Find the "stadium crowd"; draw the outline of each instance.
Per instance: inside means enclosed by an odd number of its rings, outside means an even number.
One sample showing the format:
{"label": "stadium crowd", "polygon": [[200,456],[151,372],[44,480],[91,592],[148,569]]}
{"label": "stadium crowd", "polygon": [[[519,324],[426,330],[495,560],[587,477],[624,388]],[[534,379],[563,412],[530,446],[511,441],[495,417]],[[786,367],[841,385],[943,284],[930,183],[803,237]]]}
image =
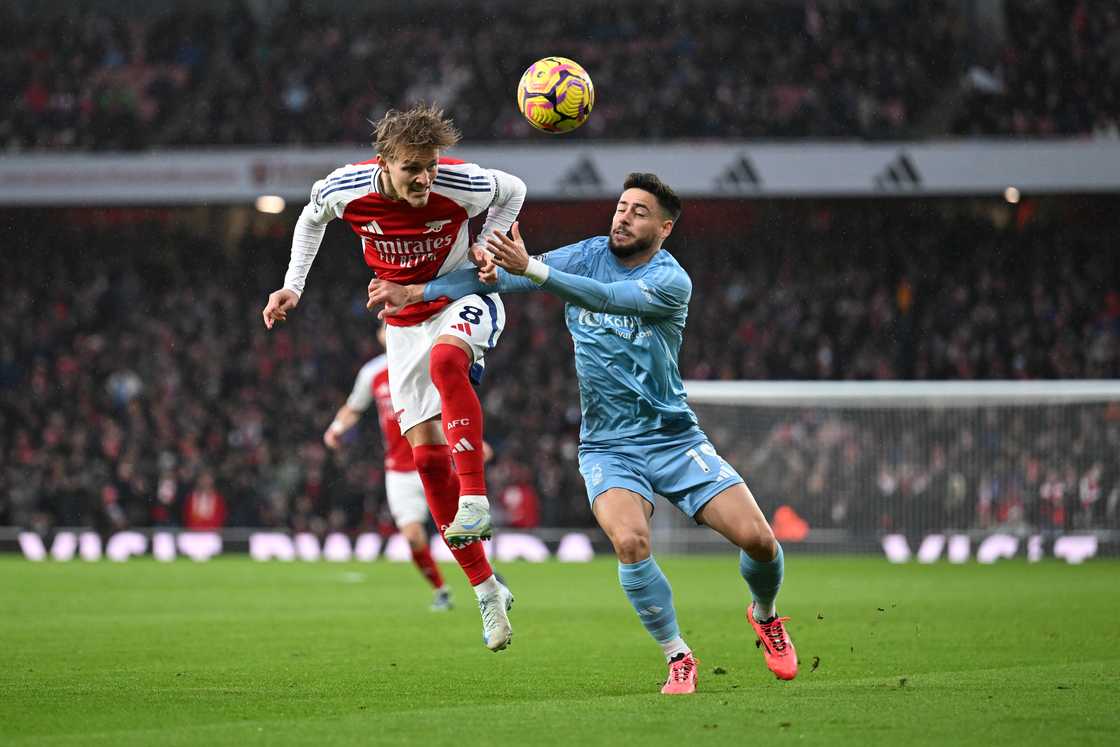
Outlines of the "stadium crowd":
{"label": "stadium crowd", "polygon": [[472,12],[450,12],[440,5],[383,4],[358,12],[295,3],[268,17],[255,17],[246,6],[232,1],[226,11],[186,6],[148,16],[105,11],[23,14],[14,6],[0,7],[0,87],[13,94],[0,101],[0,150],[141,149],[161,146],[338,143],[368,142],[370,126],[387,108],[418,100],[435,101],[452,112],[468,140],[540,137],[518,116],[513,88],[525,67],[548,52],[572,57],[590,70],[598,93],[596,115],[574,137],[627,139],[837,136],[887,138],[909,135],[942,89],[955,84],[963,69],[965,25],[953,2],[873,4],[855,3],[682,4],[664,0],[605,3],[575,0],[583,6],[558,13],[547,3],[498,2]]}
{"label": "stadium crowd", "polygon": [[[364,308],[366,268],[343,232],[330,232],[294,320],[270,333],[260,323],[260,307],[288,263],[288,223],[265,219],[230,231],[230,239],[188,210],[52,210],[8,214],[10,256],[0,269],[7,304],[0,320],[0,523],[27,526],[272,526],[319,531],[384,527],[379,438],[371,417],[336,457],[323,448],[322,432],[349,391],[357,367],[376,352],[372,318]],[[1111,251],[1106,221],[1039,216],[996,222],[989,213],[907,201],[890,205],[780,203],[758,207],[749,235],[730,238],[681,229],[670,245],[694,279],[695,291],[681,362],[685,378],[908,379],[1120,377],[1120,259]],[[916,520],[976,527],[1008,522],[1117,524],[1120,510],[1114,455],[1120,451],[1120,414],[1114,409],[1079,409],[1068,428],[1023,430],[1017,421],[949,427],[946,421],[918,416],[887,433],[851,414],[794,413],[736,424],[735,413],[703,415],[716,443],[747,475],[766,510],[789,504],[814,525],[873,530]],[[481,387],[489,438],[498,453],[488,472],[493,495],[540,496],[538,517],[516,519],[525,506],[507,505],[506,519],[549,526],[591,524],[576,461],[579,405],[560,302],[546,294],[507,298],[508,322]],[[998,474],[961,466],[959,459],[998,441]],[[941,517],[900,508],[934,494],[952,502]],[[1059,513],[1042,511],[1045,492],[1070,503]],[[888,459],[873,445],[898,440]]]}
{"label": "stadium crowd", "polygon": [[[386,5],[355,19],[352,11],[293,3],[274,13],[257,17],[239,2],[211,9],[179,8],[144,16],[90,9],[78,14],[23,13],[14,5],[0,9],[0,83],[14,94],[0,101],[0,149],[140,149],[171,146],[363,142],[369,139],[369,124],[393,104],[424,99],[449,108],[470,140],[537,137],[515,112],[512,87],[524,67],[540,56],[539,37],[551,39],[550,48],[580,61],[593,73],[599,104],[596,115],[575,137],[616,138],[852,137],[881,139],[945,134],[1036,136],[1075,135],[1120,136],[1120,72],[1115,52],[1120,41],[1120,11],[1114,4],[1072,0],[1017,0],[1003,4],[1003,42],[989,45],[955,3],[787,3],[752,6],[717,1],[695,5],[627,0],[558,15],[545,3],[499,3],[475,13],[449,13],[437,3],[425,8]],[[382,60],[393,60],[393,76],[374,74]],[[633,59],[672,59],[665,70]],[[944,125],[934,105],[956,114]]]}
{"label": "stadium crowd", "polygon": [[964,135],[1054,136],[1080,133],[1113,138],[1120,136],[1120,8],[1114,3],[1091,2],[1087,0],[1017,0],[1005,3],[1007,38],[991,60],[978,59],[966,76],[970,92],[953,125],[953,133]]}
{"label": "stadium crowd", "polygon": [[[1002,4],[1003,41],[992,44],[953,2],[739,4],[714,1],[698,4],[626,0],[558,14],[546,3],[498,2],[474,13],[449,13],[437,3],[422,7],[384,5],[357,17],[351,10],[293,3],[260,17],[239,1],[204,9],[183,5],[146,16],[88,8],[79,13],[22,12],[16,4],[0,7],[0,86],[11,94],[0,101],[1,150],[126,150],[176,146],[368,142],[370,125],[390,106],[418,100],[436,101],[453,112],[469,141],[539,137],[515,112],[513,86],[523,69],[542,54],[538,39],[550,38],[549,50],[577,59],[590,70],[598,93],[597,115],[572,136],[602,139],[848,137],[880,139],[937,135],[1120,136],[1120,8],[1086,0],[1016,0]],[[390,59],[393,75],[375,74]],[[665,67],[635,60],[671,59]]]}

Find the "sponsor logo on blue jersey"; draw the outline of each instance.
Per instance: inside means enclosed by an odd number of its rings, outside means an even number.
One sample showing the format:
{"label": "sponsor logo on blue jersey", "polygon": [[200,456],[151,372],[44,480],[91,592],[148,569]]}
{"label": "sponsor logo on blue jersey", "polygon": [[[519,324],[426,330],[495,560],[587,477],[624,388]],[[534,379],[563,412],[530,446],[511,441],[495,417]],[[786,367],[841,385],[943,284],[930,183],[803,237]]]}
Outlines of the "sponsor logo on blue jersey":
{"label": "sponsor logo on blue jersey", "polygon": [[644,325],[640,317],[623,315],[607,314],[579,308],[577,322],[580,326],[589,327],[605,328],[619,337],[631,341],[650,336],[653,332]]}

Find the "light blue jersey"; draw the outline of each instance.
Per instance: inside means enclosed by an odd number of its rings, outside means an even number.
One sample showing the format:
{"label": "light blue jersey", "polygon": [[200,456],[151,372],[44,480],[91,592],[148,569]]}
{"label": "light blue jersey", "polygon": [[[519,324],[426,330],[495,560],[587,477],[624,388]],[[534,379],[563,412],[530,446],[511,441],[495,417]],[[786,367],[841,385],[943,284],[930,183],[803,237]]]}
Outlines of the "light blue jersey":
{"label": "light blue jersey", "polygon": [[500,269],[498,287],[481,284],[474,270],[459,270],[436,279],[426,285],[423,299],[458,298],[472,293],[546,290],[566,300],[565,321],[573,338],[582,410],[580,465],[590,502],[610,488],[624,488],[640,494],[652,503],[654,494],[663,495],[691,517],[721,491],[743,480],[715,451],[688,405],[677,362],[692,288],[688,275],[668,251],[659,251],[645,264],[628,269],[610,252],[607,236],[598,236],[538,256],[550,269],[543,286]]}
{"label": "light blue jersey", "polygon": [[[658,431],[680,431],[696,425],[697,418],[687,404],[677,362],[692,288],[688,275],[668,251],[658,251],[649,262],[634,268],[625,267],[610,251],[607,237],[600,235],[537,257],[550,267],[549,279],[540,287],[528,279],[499,271],[498,292],[546,289],[566,299],[565,320],[575,344],[575,361],[582,406],[581,442],[587,444],[615,442],[626,437]],[[451,273],[428,284],[425,299],[490,290],[470,271]]]}

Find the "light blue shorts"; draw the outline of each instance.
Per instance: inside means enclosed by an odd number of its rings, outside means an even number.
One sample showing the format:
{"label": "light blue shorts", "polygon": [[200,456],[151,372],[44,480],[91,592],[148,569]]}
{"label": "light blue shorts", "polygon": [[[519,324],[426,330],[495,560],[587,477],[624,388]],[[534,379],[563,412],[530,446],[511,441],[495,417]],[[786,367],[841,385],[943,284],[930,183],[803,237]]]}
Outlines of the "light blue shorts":
{"label": "light blue shorts", "polygon": [[579,449],[579,463],[590,503],[610,488],[624,488],[640,495],[654,505],[654,495],[661,495],[694,520],[697,512],[718,493],[744,480],[732,466],[720,457],[702,430],[696,426],[670,435],[658,432],[623,439],[613,443],[583,443]]}

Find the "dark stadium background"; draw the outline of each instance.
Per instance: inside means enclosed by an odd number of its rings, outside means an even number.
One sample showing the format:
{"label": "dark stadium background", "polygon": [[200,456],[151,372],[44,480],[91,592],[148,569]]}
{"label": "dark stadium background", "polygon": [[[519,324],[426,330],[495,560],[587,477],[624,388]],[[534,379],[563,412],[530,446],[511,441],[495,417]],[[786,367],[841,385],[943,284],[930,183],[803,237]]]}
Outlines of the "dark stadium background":
{"label": "dark stadium background", "polygon": [[[368,158],[369,120],[420,97],[442,103],[464,130],[464,144],[526,146],[548,153],[630,142],[649,148],[740,144],[949,146],[964,141],[1037,147],[1093,143],[1118,164],[1120,12],[1113,3],[1020,1],[592,3],[493,3],[484,12],[458,13],[456,3],[265,2],[6,4],[0,11],[0,148],[12,169],[46,156],[81,160],[99,154],[149,158],[246,146],[266,152],[342,146]],[[23,529],[51,537],[61,529],[91,528],[104,537],[128,529],[178,529],[197,481],[210,473],[228,506],[227,526],[313,533],[387,532],[375,424],[365,422],[339,457],[326,453],[320,438],[360,366],[376,349],[363,300],[368,273],[347,230],[330,229],[299,309],[284,328],[266,334],[259,309],[282,280],[299,199],[274,216],[245,201],[216,198],[108,205],[92,190],[77,197],[10,199],[0,209],[4,314],[0,316],[0,526],[8,549]],[[686,196],[685,213],[669,245],[696,285],[680,367],[694,380],[1107,380],[1120,378],[1120,256],[1116,251],[1117,188],[1088,182],[1048,193],[926,194],[900,165],[883,192],[851,196],[750,194]],[[1044,413],[1024,431],[1000,414],[983,434],[918,413],[889,437],[930,447],[878,451],[883,435],[852,429],[847,440],[821,446],[821,421],[806,413],[755,417],[749,431],[712,421],[720,449],[753,466],[747,476],[768,515],[784,505],[838,547],[874,548],[885,533],[1044,534],[1089,533],[1114,550],[1120,523],[1120,401]],[[593,527],[575,460],[579,413],[568,342],[555,298],[507,297],[509,323],[480,390],[496,455],[489,476],[495,498],[513,486],[537,494],[541,529]],[[596,83],[598,106],[586,126],[565,138],[547,138],[521,121],[511,95],[522,68],[542,53],[560,51],[585,64]],[[521,220],[530,247],[542,251],[604,230],[613,201],[531,193]],[[976,441],[989,445],[987,466],[951,466]]]}

